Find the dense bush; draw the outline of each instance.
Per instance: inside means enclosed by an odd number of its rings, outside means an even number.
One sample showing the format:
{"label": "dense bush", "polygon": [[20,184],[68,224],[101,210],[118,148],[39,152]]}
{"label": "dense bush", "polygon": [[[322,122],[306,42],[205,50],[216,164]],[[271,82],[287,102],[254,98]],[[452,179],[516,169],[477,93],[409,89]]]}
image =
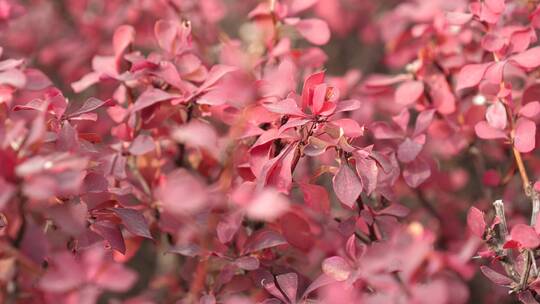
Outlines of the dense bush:
{"label": "dense bush", "polygon": [[540,119],[540,51],[536,33],[540,26],[540,4],[535,0],[174,0],[0,0],[0,271],[1,303],[380,303],[539,303],[540,275],[536,262],[540,255],[540,183],[534,184],[540,173],[536,126]]}

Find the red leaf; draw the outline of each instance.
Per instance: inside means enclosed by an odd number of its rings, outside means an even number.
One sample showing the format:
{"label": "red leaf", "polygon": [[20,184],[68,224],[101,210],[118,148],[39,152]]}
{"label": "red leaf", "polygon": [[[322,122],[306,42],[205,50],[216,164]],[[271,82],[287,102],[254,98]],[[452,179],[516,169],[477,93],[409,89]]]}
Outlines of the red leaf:
{"label": "red leaf", "polygon": [[354,207],[356,200],[360,194],[362,190],[362,184],[359,178],[354,171],[348,165],[345,160],[344,162],[340,167],[333,179],[333,188],[336,194],[340,201],[352,209]]}
{"label": "red leaf", "polygon": [[287,244],[286,240],[278,233],[272,230],[264,229],[266,230],[260,230],[255,233],[251,235],[247,241],[242,254],[248,254],[254,252],[260,251],[264,249],[270,248],[281,245]]}
{"label": "red leaf", "polygon": [[[521,292],[518,294],[518,299],[524,304],[537,304],[539,303],[532,294],[530,290],[526,290]],[[534,287],[529,287],[531,288],[536,291]],[[530,284],[530,285],[534,284],[534,282]]]}
{"label": "red leaf", "polygon": [[513,282],[511,279],[495,271],[488,267],[484,266],[480,266],[480,268],[483,274],[494,283],[498,285],[504,285],[506,286],[512,284]]}
{"label": "red leaf", "polygon": [[516,123],[515,129],[514,142],[514,146],[519,152],[526,153],[533,151],[535,147],[536,131],[536,126],[535,122],[525,118],[519,118]]}
{"label": "red leaf", "polygon": [[312,246],[314,242],[313,236],[310,230],[310,226],[308,222],[303,218],[294,213],[290,212],[283,216],[280,220],[281,229],[284,236],[288,243],[307,252]]}
{"label": "red leaf", "polygon": [[122,221],[127,230],[131,233],[135,235],[147,238],[152,239],[152,236],[149,230],[148,224],[146,220],[142,214],[138,211],[133,209],[125,208],[114,208],[113,211]]}
{"label": "red leaf", "polygon": [[327,191],[325,187],[313,184],[300,183],[300,187],[302,191],[306,205],[314,210],[323,214],[328,214],[330,211],[330,205],[329,196]]}
{"label": "red leaf", "polygon": [[110,221],[104,220],[106,221],[100,221],[96,222],[91,226],[92,230],[104,238],[108,242],[112,249],[116,250],[124,255],[126,252],[126,248],[125,244],[124,239],[118,225]]}
{"label": "red leaf", "polygon": [[481,238],[483,235],[485,231],[486,227],[486,223],[484,217],[484,213],[478,209],[472,206],[469,210],[467,217],[467,224],[472,233],[477,236]]}

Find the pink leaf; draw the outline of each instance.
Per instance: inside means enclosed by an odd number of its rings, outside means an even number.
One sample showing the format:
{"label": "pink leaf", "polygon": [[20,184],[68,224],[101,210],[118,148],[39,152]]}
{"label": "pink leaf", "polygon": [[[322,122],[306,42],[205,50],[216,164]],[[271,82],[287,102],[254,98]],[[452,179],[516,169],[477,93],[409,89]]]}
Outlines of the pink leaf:
{"label": "pink leaf", "polygon": [[290,301],[292,303],[296,302],[296,298],[298,286],[298,277],[296,273],[290,272],[292,273],[288,273],[276,276],[276,280],[280,288]]}
{"label": "pink leaf", "polygon": [[204,183],[197,178],[193,176],[185,169],[178,169],[167,175],[163,182],[158,188],[156,192],[156,197],[162,201],[165,210],[178,215],[188,215],[198,211],[205,206],[208,196]]}
{"label": "pink leaf", "polygon": [[356,110],[360,108],[362,104],[360,101],[353,99],[349,100],[344,100],[337,103],[334,113],[344,112],[348,111],[352,111]]}
{"label": "pink leaf", "polygon": [[39,285],[44,290],[52,292],[65,292],[78,287],[85,282],[84,271],[80,262],[76,260],[73,255],[67,252],[62,252],[55,255],[52,260],[53,264],[40,280]]}
{"label": "pink leaf", "polygon": [[249,256],[245,256],[239,258],[234,261],[234,264],[238,267],[245,270],[252,271],[258,269],[260,264],[259,260],[257,258]]}
{"label": "pink leaf", "polygon": [[404,132],[406,132],[408,128],[408,126],[410,119],[410,113],[408,109],[407,108],[403,108],[401,112],[400,110],[400,113],[394,116],[392,116],[392,119],[400,129]]}
{"label": "pink leaf", "polygon": [[188,146],[201,148],[206,150],[212,154],[217,156],[218,148],[218,135],[213,127],[208,123],[198,120],[193,120],[186,124],[182,125],[177,129],[173,133],[173,138],[178,142],[187,144]]}
{"label": "pink leaf", "polygon": [[525,118],[519,118],[516,123],[515,129],[514,142],[515,147],[519,152],[526,153],[533,151],[535,147],[536,130],[536,126],[535,122]]}
{"label": "pink leaf", "polygon": [[330,39],[330,30],[327,23],[320,19],[313,18],[311,19],[303,19],[297,22],[294,26],[303,37],[310,42],[316,45],[323,45],[327,43]]}
{"label": "pink leaf", "polygon": [[413,133],[414,137],[426,131],[432,123],[435,112],[435,110],[432,109],[421,111],[417,118],[415,124],[415,128]]}
{"label": "pink leaf", "polygon": [[0,74],[0,84],[7,85],[18,88],[22,88],[25,87],[26,83],[26,76],[21,70],[17,69],[8,69],[10,70],[1,71]]}
{"label": "pink leaf", "polygon": [[113,36],[113,46],[116,57],[120,56],[125,50],[135,39],[135,30],[132,26],[128,25],[123,25],[118,27],[115,32]]}
{"label": "pink leaf", "polygon": [[473,87],[479,84],[481,80],[482,80],[487,69],[492,63],[484,63],[482,64],[470,64],[463,67],[460,71],[457,77],[457,83],[456,90],[458,91],[466,88]]}
{"label": "pink leaf", "polygon": [[129,148],[129,152],[134,155],[143,155],[152,151],[155,149],[155,145],[152,137],[147,135],[141,134],[134,139]]}
{"label": "pink leaf", "polygon": [[160,20],[155,23],[154,29],[154,33],[160,47],[164,50],[172,54],[176,54],[181,50],[189,47],[191,34],[191,28],[190,23],[184,21],[181,25],[173,21]]}
{"label": "pink leaf", "polygon": [[322,264],[322,269],[325,274],[333,278],[337,281],[344,281],[348,279],[352,271],[352,269],[345,259],[341,257],[337,256],[333,256],[324,260]]}
{"label": "pink leaf", "polygon": [[291,15],[295,15],[306,10],[315,5],[318,1],[319,0],[295,0],[291,2],[289,9],[290,9],[290,13]]}
{"label": "pink leaf", "polygon": [[24,72],[26,77],[26,80],[25,89],[28,90],[36,91],[44,89],[53,85],[50,79],[42,72],[36,69],[26,68]]}
{"label": "pink leaf", "polygon": [[479,237],[482,237],[485,231],[486,227],[486,223],[484,217],[484,213],[478,209],[474,207],[471,207],[467,215],[467,224],[470,230],[471,230],[473,234]]}
{"label": "pink leaf", "polygon": [[289,98],[288,98],[281,101],[273,103],[268,103],[264,104],[264,107],[271,112],[281,114],[303,117],[308,116],[304,113],[303,113],[296,103],[295,99]]}
{"label": "pink leaf", "polygon": [[275,190],[270,188],[265,188],[263,192],[257,195],[249,205],[246,211],[246,215],[251,218],[257,220],[270,221],[274,220],[286,212],[289,208],[289,202],[286,196]]}
{"label": "pink leaf", "polygon": [[531,69],[540,66],[540,47],[535,47],[530,49],[529,49],[524,52],[519,53],[513,56],[509,59],[519,66],[526,69]]}
{"label": "pink leaf", "polygon": [[362,190],[362,184],[359,178],[354,171],[350,168],[348,164],[344,161],[339,168],[338,172],[336,174],[333,179],[333,188],[336,194],[340,201],[352,209],[356,201]]}
{"label": "pink leaf", "polygon": [[104,270],[97,272],[96,277],[93,278],[95,284],[105,289],[117,292],[125,292],[129,290],[137,280],[137,273],[130,269],[125,268],[122,264],[114,263],[109,263],[106,267],[102,267]]}
{"label": "pink leaf", "polygon": [[485,0],[485,4],[493,13],[500,14],[504,12],[505,8],[505,0]]}
{"label": "pink leaf", "polygon": [[504,70],[506,66],[507,62],[508,61],[498,61],[500,62],[496,62],[489,66],[485,73],[484,78],[488,81],[493,84],[499,84],[502,82],[504,74]]}
{"label": "pink leaf", "polygon": [[217,225],[216,229],[219,241],[224,244],[225,244],[231,241],[238,230],[241,224],[244,217],[244,214],[242,210],[234,212],[226,217],[221,221]]}
{"label": "pink leaf", "polygon": [[397,153],[398,158],[401,162],[406,163],[413,161],[418,155],[421,151],[425,142],[425,135],[422,134],[413,140],[407,138],[399,145]]}
{"label": "pink leaf", "polygon": [[343,118],[341,119],[333,120],[331,123],[338,126],[339,127],[343,130],[343,134],[347,137],[352,138],[359,137],[364,135],[364,127],[359,125],[357,121],[353,119],[347,118]]}
{"label": "pink leaf", "polygon": [[406,165],[406,166],[403,172],[403,176],[406,182],[410,187],[415,188],[421,184],[431,176],[431,170],[429,164],[419,158],[416,159],[416,160]]}
{"label": "pink leaf", "polygon": [[447,13],[446,14],[446,20],[447,20],[449,24],[456,25],[462,25],[468,23],[473,18],[473,14],[457,12],[449,12]]}
{"label": "pink leaf", "polygon": [[308,286],[303,295],[302,298],[306,298],[310,293],[322,287],[335,282],[335,280],[331,277],[323,273]]}
{"label": "pink leaf", "polygon": [[496,129],[489,125],[488,122],[484,121],[479,121],[475,126],[475,132],[478,137],[484,139],[503,139],[507,138],[507,136],[505,132],[499,129]]}
{"label": "pink leaf", "polygon": [[376,189],[377,185],[377,179],[379,172],[379,168],[376,161],[370,158],[358,157],[360,158],[356,158],[356,169],[361,181],[364,190],[368,195],[372,193]]}
{"label": "pink leaf", "polygon": [[416,81],[410,80],[412,81],[407,81],[400,84],[395,92],[395,100],[397,104],[404,105],[408,105],[412,104],[418,100],[422,95],[424,91],[424,84],[420,81]]}
{"label": "pink leaf", "polygon": [[15,193],[16,189],[16,187],[12,184],[6,181],[4,178],[0,176],[0,210],[3,210],[7,203],[8,203]]}
{"label": "pink leaf", "polygon": [[303,87],[302,94],[302,109],[307,109],[309,105],[309,103],[313,95],[313,88],[319,84],[323,83],[325,75],[325,71],[320,71],[322,72],[317,72],[308,76],[305,80]]}
{"label": "pink leaf", "polygon": [[92,72],[90,73],[85,75],[79,80],[72,83],[71,82],[71,86],[74,92],[78,93],[83,91],[89,87],[99,82],[101,73],[97,72]]}
{"label": "pink leaf", "polygon": [[489,125],[494,128],[496,129],[503,130],[506,128],[507,124],[507,114],[504,106],[500,101],[496,101],[496,102],[489,106],[486,112],[486,119]]}
{"label": "pink leaf", "polygon": [[397,139],[402,138],[402,134],[395,130],[391,127],[385,122],[376,122],[371,125],[369,129],[371,129],[375,138],[380,139]]}
{"label": "pink leaf", "polygon": [[519,111],[519,115],[532,119],[539,115],[540,113],[540,102],[538,101],[532,101],[523,106]]}
{"label": "pink leaf", "polygon": [[218,81],[228,74],[237,70],[237,68],[232,66],[222,65],[214,65],[210,70],[203,84],[199,87],[198,92],[205,92],[215,86]]}
{"label": "pink leaf", "polygon": [[141,110],[151,106],[157,103],[177,98],[182,96],[175,94],[171,94],[156,88],[152,88],[145,91],[139,96],[135,102],[133,107],[131,108],[131,112],[133,113]]}
{"label": "pink leaf", "polygon": [[540,239],[537,234],[533,227],[525,224],[516,224],[512,229],[510,234],[513,241],[518,241],[521,247],[531,249],[538,247],[540,244]]}

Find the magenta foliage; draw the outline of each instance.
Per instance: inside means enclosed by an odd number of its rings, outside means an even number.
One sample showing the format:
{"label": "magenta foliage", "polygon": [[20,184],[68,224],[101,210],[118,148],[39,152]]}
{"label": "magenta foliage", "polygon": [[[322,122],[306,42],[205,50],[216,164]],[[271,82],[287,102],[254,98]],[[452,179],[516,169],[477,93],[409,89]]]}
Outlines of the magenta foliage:
{"label": "magenta foliage", "polygon": [[136,0],[0,0],[0,303],[8,303],[392,303],[540,303],[540,272],[537,265],[540,249],[540,160],[536,146],[540,107],[540,50],[536,30],[540,28],[540,2],[509,0],[448,1],[438,0]]}

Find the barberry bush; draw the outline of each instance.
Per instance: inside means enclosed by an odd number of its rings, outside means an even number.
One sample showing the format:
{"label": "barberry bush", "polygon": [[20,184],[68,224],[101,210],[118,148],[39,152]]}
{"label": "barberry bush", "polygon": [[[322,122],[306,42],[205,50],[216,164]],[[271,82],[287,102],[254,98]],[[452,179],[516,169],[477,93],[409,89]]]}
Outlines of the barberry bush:
{"label": "barberry bush", "polygon": [[540,303],[540,182],[540,156],[536,146],[536,126],[540,119],[540,2],[535,0],[0,0],[0,303],[198,303],[202,304],[385,303]]}

